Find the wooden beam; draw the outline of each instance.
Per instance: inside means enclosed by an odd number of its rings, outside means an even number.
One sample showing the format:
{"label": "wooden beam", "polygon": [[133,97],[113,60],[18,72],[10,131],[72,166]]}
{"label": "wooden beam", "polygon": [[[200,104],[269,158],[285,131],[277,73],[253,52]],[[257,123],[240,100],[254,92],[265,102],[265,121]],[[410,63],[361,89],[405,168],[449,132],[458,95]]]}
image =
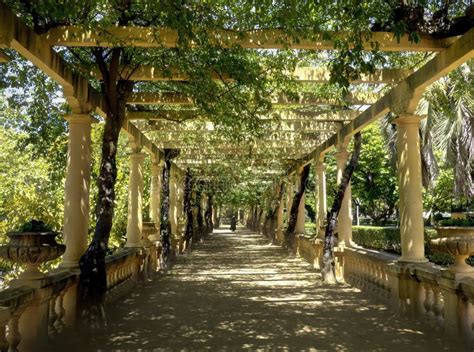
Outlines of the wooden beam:
{"label": "wooden beam", "polygon": [[418,70],[402,81],[394,87],[384,96],[349,123],[342,128],[337,135],[332,136],[311,153],[301,159],[300,164],[308,164],[331,148],[339,141],[349,138],[356,133],[386,114],[391,111],[397,114],[405,112],[409,112],[414,113],[418,102],[425,89],[430,85],[467,61],[474,58],[474,28],[472,28],[455,42],[448,48],[440,53]]}
{"label": "wooden beam", "polygon": [[[154,93],[152,92],[134,92],[127,101],[128,104],[141,105],[193,105],[193,102],[191,98],[179,93],[169,92]],[[323,98],[311,93],[304,93],[296,98],[281,94],[271,102],[276,106],[295,106],[318,105],[343,105],[340,100],[331,98]],[[345,99],[348,104],[353,105],[370,105],[378,99],[378,95],[373,93],[365,92],[358,92]]]}
{"label": "wooden beam", "polygon": [[[358,79],[351,81],[352,84],[371,83],[379,83],[392,84],[398,82],[406,77],[414,71],[406,69],[384,69],[382,70],[376,70],[371,74],[362,74]],[[299,67],[293,72],[292,76],[297,80],[301,82],[316,83],[324,83],[330,81],[330,71],[324,68],[304,67]]]}
{"label": "wooden beam", "polygon": [[[133,81],[188,81],[189,77],[175,68],[169,68],[165,69],[146,65],[135,68],[124,67],[121,72],[121,76]],[[364,74],[357,79],[350,82],[354,84],[371,83],[376,83],[393,84],[407,77],[413,71],[405,69],[385,69],[383,70],[377,70],[371,74]],[[303,83],[327,83],[330,79],[330,71],[324,68],[308,67],[298,67],[291,75],[294,79]],[[211,71],[210,75],[213,80],[223,80],[227,81],[231,80],[230,76],[226,74],[219,75],[215,72]],[[98,79],[102,79],[101,72],[97,70],[91,73]]]}
{"label": "wooden beam", "polygon": [[[323,122],[319,123],[312,123],[308,124],[302,123],[294,123],[286,124],[288,123],[275,124],[266,129],[270,133],[277,132],[284,133],[282,132],[296,133],[329,131],[332,132],[336,131],[342,127],[343,123],[333,122]],[[157,133],[165,133],[179,136],[180,135],[188,135],[213,134],[218,132],[214,128],[210,129],[205,126],[201,127],[180,129],[174,128],[164,128],[161,126],[156,126],[152,125],[144,128],[140,127],[140,130]]]}
{"label": "wooden beam", "polygon": [[[262,117],[262,119],[272,119],[276,116],[281,122],[316,122],[348,121],[358,116],[361,111],[353,110],[323,111],[282,110],[275,110],[268,116]],[[177,125],[177,121],[185,121],[178,124],[180,125],[190,123],[194,123],[197,121],[191,121],[199,119],[200,122],[209,121],[206,117],[202,115],[196,110],[161,110],[156,112],[148,111],[129,111],[127,113],[127,118],[132,121],[139,120],[145,120]]]}
{"label": "wooden beam", "polygon": [[10,59],[4,52],[0,51],[0,64],[3,63],[7,63],[11,60]]}
{"label": "wooden beam", "polygon": [[[128,46],[148,48],[161,47],[173,48],[177,46],[178,40],[178,34],[176,30],[168,28],[138,27],[112,27],[101,32],[97,29],[90,30],[77,26],[56,27],[42,36],[52,45],[72,47],[90,47],[99,46],[103,47]],[[210,43],[226,47],[236,45],[250,49],[286,49],[284,48],[311,50],[334,50],[334,40],[346,37],[348,33],[339,32],[314,33],[307,39],[294,40],[292,36],[285,34],[283,30],[273,29],[263,29],[240,32],[229,30],[208,30]],[[398,40],[391,32],[374,32],[369,40],[362,43],[365,50],[373,50],[373,43],[378,42],[381,51],[440,51],[448,47],[453,39],[435,39],[422,35],[419,43],[412,43],[406,35]]]}
{"label": "wooden beam", "polygon": [[[51,49],[49,42],[45,41],[44,37],[39,36],[31,29],[21,22],[3,2],[0,2],[0,48],[10,48],[15,50],[21,55],[27,59],[44,72],[48,76],[62,86],[64,95],[73,112],[80,114],[86,114],[95,111],[105,117],[105,111],[103,102],[100,93],[93,88],[87,80],[73,72],[59,55]],[[141,146],[151,154],[159,157],[163,157],[163,152],[155,145],[141,132],[134,125],[127,122],[122,128],[124,132],[133,137],[139,142]]]}

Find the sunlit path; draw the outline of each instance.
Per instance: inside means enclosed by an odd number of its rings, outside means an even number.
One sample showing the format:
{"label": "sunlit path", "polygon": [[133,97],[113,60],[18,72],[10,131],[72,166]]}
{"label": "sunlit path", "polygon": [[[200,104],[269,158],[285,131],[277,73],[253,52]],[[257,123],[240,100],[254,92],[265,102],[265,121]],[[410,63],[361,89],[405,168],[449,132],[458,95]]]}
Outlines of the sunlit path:
{"label": "sunlit path", "polygon": [[[347,286],[326,286],[320,283],[318,273],[301,259],[288,258],[281,248],[269,245],[261,236],[245,231],[235,233],[219,230],[197,246],[191,255],[181,257],[172,272],[142,288],[138,288],[126,298],[109,307],[109,325],[106,331],[84,338],[77,346],[76,351],[121,350],[221,350],[260,349],[323,350],[420,351],[461,350],[441,333],[418,325],[414,322],[395,317],[382,305],[368,299],[357,290]],[[69,340],[67,350],[71,351]]]}

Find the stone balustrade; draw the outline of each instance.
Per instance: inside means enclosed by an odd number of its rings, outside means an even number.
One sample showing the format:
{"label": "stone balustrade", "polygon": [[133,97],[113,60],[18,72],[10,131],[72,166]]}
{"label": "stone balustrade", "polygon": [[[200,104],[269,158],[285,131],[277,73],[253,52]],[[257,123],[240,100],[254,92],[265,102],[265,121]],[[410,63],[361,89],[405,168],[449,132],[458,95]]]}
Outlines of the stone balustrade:
{"label": "stone balustrade", "polygon": [[[466,346],[474,346],[474,277],[469,274],[461,276],[431,263],[401,263],[398,256],[386,253],[354,246],[335,247],[336,276],[340,281],[344,281],[361,290],[382,300],[396,312],[408,317],[421,320],[430,325],[462,340]],[[323,252],[323,242],[319,239],[313,239],[300,234],[297,238],[298,255],[319,269]]]}
{"label": "stone balustrade", "polygon": [[[73,327],[76,320],[77,287],[80,273],[62,269],[49,272],[42,280],[35,280],[34,284],[30,282],[18,283],[13,282],[11,287],[0,292],[0,351],[22,351],[47,350],[48,341],[54,340],[55,336],[69,327]],[[150,272],[157,269],[156,260],[149,258],[156,255],[156,248],[153,244],[150,248],[144,247],[124,248],[106,258],[107,288],[106,302],[109,303],[121,297],[138,283],[148,278]],[[155,263],[155,267],[151,267],[149,263]]]}

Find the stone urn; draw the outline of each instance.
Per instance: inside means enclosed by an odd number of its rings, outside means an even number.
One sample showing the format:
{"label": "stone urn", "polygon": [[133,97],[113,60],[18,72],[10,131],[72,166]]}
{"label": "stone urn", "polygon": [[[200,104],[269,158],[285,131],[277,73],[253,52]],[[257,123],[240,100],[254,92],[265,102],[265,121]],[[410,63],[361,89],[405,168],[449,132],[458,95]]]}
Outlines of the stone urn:
{"label": "stone urn", "polygon": [[65,252],[66,246],[62,244],[58,244],[54,238],[59,234],[56,232],[11,232],[6,234],[9,238],[9,243],[0,247],[0,257],[6,260],[26,266],[26,270],[19,276],[19,280],[34,280],[43,278],[45,275],[38,270],[39,266],[43,263],[56,259]]}
{"label": "stone urn", "polygon": [[448,226],[450,227],[437,227],[436,229],[439,238],[431,240],[431,245],[435,251],[451,254],[455,258],[455,262],[450,266],[448,267],[448,271],[456,273],[474,273],[474,267],[466,264],[465,260],[470,256],[474,254],[474,227]]}
{"label": "stone urn", "polygon": [[159,232],[156,226],[155,222],[143,222],[142,225],[142,243],[145,245],[151,245],[153,240],[154,241],[158,241],[159,239]]}

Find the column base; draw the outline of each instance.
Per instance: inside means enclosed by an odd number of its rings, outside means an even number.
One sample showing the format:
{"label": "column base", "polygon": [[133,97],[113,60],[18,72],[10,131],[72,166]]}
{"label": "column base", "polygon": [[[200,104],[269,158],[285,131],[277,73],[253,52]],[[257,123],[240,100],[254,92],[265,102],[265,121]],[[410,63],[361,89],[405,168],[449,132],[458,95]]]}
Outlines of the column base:
{"label": "column base", "polygon": [[72,271],[75,270],[79,270],[79,263],[77,262],[69,262],[65,261],[67,262],[61,262],[58,267],[58,268]]}
{"label": "column base", "polygon": [[143,244],[139,243],[126,243],[124,247],[128,248],[132,248],[143,247]]}
{"label": "column base", "polygon": [[430,261],[428,259],[423,257],[424,258],[411,258],[403,257],[404,256],[400,257],[398,261],[397,262],[402,264],[407,263],[405,264],[416,263],[426,263]]}

